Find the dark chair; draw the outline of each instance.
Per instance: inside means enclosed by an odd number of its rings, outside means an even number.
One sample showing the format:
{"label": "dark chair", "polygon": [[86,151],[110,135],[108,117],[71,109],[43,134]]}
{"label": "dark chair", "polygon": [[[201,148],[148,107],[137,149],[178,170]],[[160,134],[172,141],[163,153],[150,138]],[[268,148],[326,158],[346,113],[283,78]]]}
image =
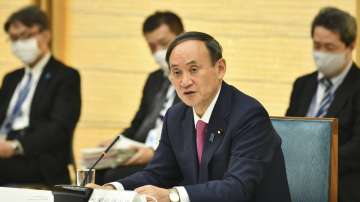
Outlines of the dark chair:
{"label": "dark chair", "polygon": [[338,124],[336,119],[322,118],[321,119],[315,118],[275,117],[271,117],[272,124],[282,140],[282,147],[284,154],[287,175],[291,197],[293,202],[337,202],[338,165]]}

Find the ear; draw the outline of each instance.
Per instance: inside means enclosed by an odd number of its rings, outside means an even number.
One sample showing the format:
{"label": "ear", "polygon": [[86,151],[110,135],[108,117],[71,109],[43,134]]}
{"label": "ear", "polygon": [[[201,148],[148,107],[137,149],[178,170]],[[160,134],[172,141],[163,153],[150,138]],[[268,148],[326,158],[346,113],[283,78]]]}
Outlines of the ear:
{"label": "ear", "polygon": [[356,41],[353,42],[347,47],[351,49],[351,51],[353,51],[355,47]]}
{"label": "ear", "polygon": [[218,76],[219,79],[223,79],[224,76],[226,72],[226,62],[224,58],[222,58],[218,60],[216,64],[216,68]]}
{"label": "ear", "polygon": [[46,39],[47,44],[51,44],[50,43],[52,37],[51,36],[51,32],[48,30],[47,30],[43,31],[44,36],[43,34],[45,41]]}

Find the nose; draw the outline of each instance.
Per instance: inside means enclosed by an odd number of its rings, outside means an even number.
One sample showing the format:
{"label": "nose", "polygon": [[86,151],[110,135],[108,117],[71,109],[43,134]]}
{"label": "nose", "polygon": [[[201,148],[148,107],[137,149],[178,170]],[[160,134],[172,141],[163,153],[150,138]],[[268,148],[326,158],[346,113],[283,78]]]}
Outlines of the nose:
{"label": "nose", "polygon": [[189,73],[184,73],[180,83],[180,85],[182,88],[186,88],[190,87],[193,83],[191,76]]}

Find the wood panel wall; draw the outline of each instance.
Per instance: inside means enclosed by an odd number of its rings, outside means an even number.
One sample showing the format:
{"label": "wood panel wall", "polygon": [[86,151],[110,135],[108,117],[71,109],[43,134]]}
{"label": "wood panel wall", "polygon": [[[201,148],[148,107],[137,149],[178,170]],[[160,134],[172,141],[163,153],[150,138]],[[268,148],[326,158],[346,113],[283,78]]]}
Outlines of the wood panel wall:
{"label": "wood panel wall", "polygon": [[355,10],[357,21],[357,29],[358,27],[357,36],[356,51],[355,55],[356,53],[356,61],[359,62],[360,60],[360,42],[359,38],[360,28],[360,0],[356,0],[356,12]]}

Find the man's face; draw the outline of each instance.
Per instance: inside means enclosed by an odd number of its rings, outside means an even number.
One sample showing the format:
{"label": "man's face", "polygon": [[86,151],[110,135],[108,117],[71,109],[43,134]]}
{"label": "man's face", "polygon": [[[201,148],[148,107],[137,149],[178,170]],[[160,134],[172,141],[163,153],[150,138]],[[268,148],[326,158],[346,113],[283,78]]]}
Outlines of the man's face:
{"label": "man's face", "polygon": [[176,38],[176,34],[171,31],[169,27],[165,24],[163,24],[158,27],[158,28],[151,32],[145,33],[144,36],[148,44],[152,54],[153,54],[158,51],[161,50],[167,49],[171,42]]}
{"label": "man's face", "polygon": [[33,27],[28,27],[21,23],[21,22],[18,21],[11,24],[8,31],[9,40],[10,40],[12,44],[20,40],[27,40],[33,38],[35,38],[37,42],[38,47],[40,51],[39,58],[33,63],[37,63],[40,58],[47,52],[49,51],[49,47],[48,45],[50,41],[50,35],[49,31],[40,31],[39,26],[35,25],[31,26]]}
{"label": "man's face", "polygon": [[346,51],[348,51],[349,47],[348,47],[340,40],[340,36],[337,32],[333,32],[321,26],[317,26],[314,30],[313,39],[313,48],[315,51],[319,51],[333,53],[338,53]]}
{"label": "man's face", "polygon": [[341,41],[339,33],[329,30],[322,26],[318,26],[314,28],[313,39],[313,44],[314,58],[317,65],[318,70],[324,74],[327,77],[331,78],[340,74],[348,65],[352,59],[352,52],[354,44],[348,46],[343,42]]}
{"label": "man's face", "polygon": [[203,41],[195,40],[188,40],[177,45],[173,50],[169,58],[170,70],[170,74],[169,78],[176,90],[177,94],[186,105],[193,107],[198,115],[202,116],[205,111],[220,88],[222,80],[226,70],[225,59],[220,59],[214,64],[212,64],[209,53]]}

